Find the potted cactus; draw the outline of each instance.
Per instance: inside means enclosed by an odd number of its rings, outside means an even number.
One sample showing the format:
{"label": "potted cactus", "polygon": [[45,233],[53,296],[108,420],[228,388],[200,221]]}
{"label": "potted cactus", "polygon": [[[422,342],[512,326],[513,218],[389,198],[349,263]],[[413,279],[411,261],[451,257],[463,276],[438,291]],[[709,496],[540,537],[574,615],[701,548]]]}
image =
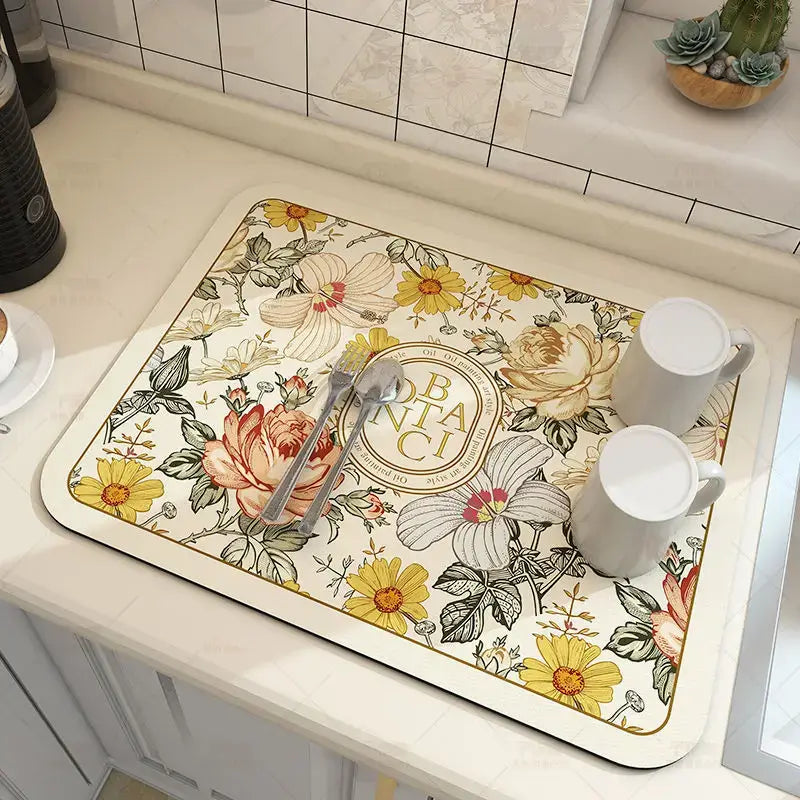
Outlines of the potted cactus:
{"label": "potted cactus", "polygon": [[704,18],[676,21],[671,36],[653,42],[665,56],[668,75],[672,83],[683,95],[697,103],[711,108],[732,109],[750,106],[772,93],[781,83],[789,67],[789,55],[782,41],[788,25],[790,9],[789,0],[727,0],[721,12],[716,11]]}

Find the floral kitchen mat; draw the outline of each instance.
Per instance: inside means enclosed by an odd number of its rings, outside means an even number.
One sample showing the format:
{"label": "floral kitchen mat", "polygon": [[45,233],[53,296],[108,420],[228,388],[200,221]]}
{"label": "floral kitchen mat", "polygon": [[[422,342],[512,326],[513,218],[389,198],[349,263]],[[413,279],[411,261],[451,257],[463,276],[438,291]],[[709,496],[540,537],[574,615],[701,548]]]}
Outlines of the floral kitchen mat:
{"label": "floral kitchen mat", "polygon": [[[486,692],[467,695],[531,724],[532,712],[558,703],[571,714],[601,720],[630,738],[655,733],[667,723],[675,695],[689,690],[678,681],[711,515],[689,518],[653,573],[629,582],[595,575],[573,545],[569,508],[612,432],[622,426],[609,401],[612,376],[643,315],[640,310],[336,216],[335,208],[314,209],[273,197],[254,204],[216,258],[211,257],[171,311],[167,333],[130,368],[115,394],[103,398],[88,435],[71,452],[63,472],[72,506],[55,515],[74,528],[126,549],[160,547],[155,563],[202,554],[218,582],[238,574],[234,597],[264,595],[263,610],[323,634],[348,622],[347,646],[386,661],[384,645],[401,641],[392,664],[441,686],[440,667],[468,683],[476,672],[491,676]],[[257,515],[313,425],[326,390],[326,375],[347,343],[359,344],[374,358],[396,358],[405,366],[406,382],[400,400],[370,418],[314,535],[301,534],[297,524],[335,461],[358,411],[351,398],[337,409],[278,524],[265,525]],[[719,385],[685,441],[697,459],[723,458],[736,385]],[[203,584],[198,567],[167,567]]]}

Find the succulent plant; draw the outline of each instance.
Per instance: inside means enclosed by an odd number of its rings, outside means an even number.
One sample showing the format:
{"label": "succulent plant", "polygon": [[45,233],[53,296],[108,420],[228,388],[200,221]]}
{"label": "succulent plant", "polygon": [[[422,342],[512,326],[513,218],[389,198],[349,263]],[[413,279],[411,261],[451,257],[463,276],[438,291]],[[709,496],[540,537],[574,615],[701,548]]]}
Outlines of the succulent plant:
{"label": "succulent plant", "polygon": [[782,71],[780,59],[775,52],[761,53],[755,53],[747,48],[738,59],[734,60],[731,66],[742,83],[754,86],[766,86],[780,76]]}
{"label": "succulent plant", "polygon": [[674,64],[694,66],[707,60],[713,56],[727,44],[731,34],[721,30],[719,13],[715,11],[700,22],[693,20],[677,20],[674,24],[672,34],[668,37],[654,42],[655,46],[666,56],[667,62]]}
{"label": "succulent plant", "polygon": [[721,29],[732,32],[726,48],[734,56],[741,57],[747,49],[757,53],[768,53],[776,50],[788,26],[790,14],[790,0],[727,0],[721,12]]}

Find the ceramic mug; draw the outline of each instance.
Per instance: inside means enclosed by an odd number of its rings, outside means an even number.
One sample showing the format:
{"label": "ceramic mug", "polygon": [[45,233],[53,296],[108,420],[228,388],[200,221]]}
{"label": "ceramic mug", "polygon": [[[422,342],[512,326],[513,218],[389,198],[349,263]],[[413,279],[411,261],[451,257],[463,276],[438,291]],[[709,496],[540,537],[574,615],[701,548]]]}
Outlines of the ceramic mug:
{"label": "ceramic mug", "polygon": [[718,499],[725,487],[725,477],[722,467],[715,461],[696,462],[687,448],[675,435],[655,426],[637,425],[620,430],[609,438],[573,507],[572,528],[575,545],[595,570],[607,576],[632,578],[652,570],[663,557],[684,516],[704,510]]}
{"label": "ceramic mug", "polygon": [[[653,305],[643,316],[637,332],[622,359],[612,383],[611,403],[618,415],[627,425],[644,424],[655,425],[681,436],[694,426],[714,386],[734,379],[746,369],[754,356],[754,342],[749,332],[742,328],[729,330],[721,316],[709,306],[692,298],[678,297],[664,299]],[[731,346],[739,346],[739,351],[729,360]]]}
{"label": "ceramic mug", "polygon": [[8,320],[2,309],[0,309],[0,382],[6,379],[13,369],[17,361],[18,355],[18,348],[16,340],[9,326]]}

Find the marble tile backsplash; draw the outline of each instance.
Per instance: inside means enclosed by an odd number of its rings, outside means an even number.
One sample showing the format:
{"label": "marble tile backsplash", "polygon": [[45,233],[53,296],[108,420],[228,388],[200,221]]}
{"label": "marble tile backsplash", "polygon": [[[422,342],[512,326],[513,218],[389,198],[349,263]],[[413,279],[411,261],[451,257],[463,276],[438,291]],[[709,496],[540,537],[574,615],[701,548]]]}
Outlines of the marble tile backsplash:
{"label": "marble tile backsplash", "polygon": [[[588,149],[579,157],[559,155],[560,146],[531,141],[532,131],[546,127],[553,142],[569,139],[569,115],[563,120],[553,119],[564,114],[592,0],[37,0],[49,42],[219,91],[472,162],[698,225],[741,235],[789,252],[800,250],[800,223],[782,226],[771,219],[753,229],[753,212],[745,214],[672,191],[649,176],[598,168]],[[668,0],[626,0],[626,4],[652,14]]]}

